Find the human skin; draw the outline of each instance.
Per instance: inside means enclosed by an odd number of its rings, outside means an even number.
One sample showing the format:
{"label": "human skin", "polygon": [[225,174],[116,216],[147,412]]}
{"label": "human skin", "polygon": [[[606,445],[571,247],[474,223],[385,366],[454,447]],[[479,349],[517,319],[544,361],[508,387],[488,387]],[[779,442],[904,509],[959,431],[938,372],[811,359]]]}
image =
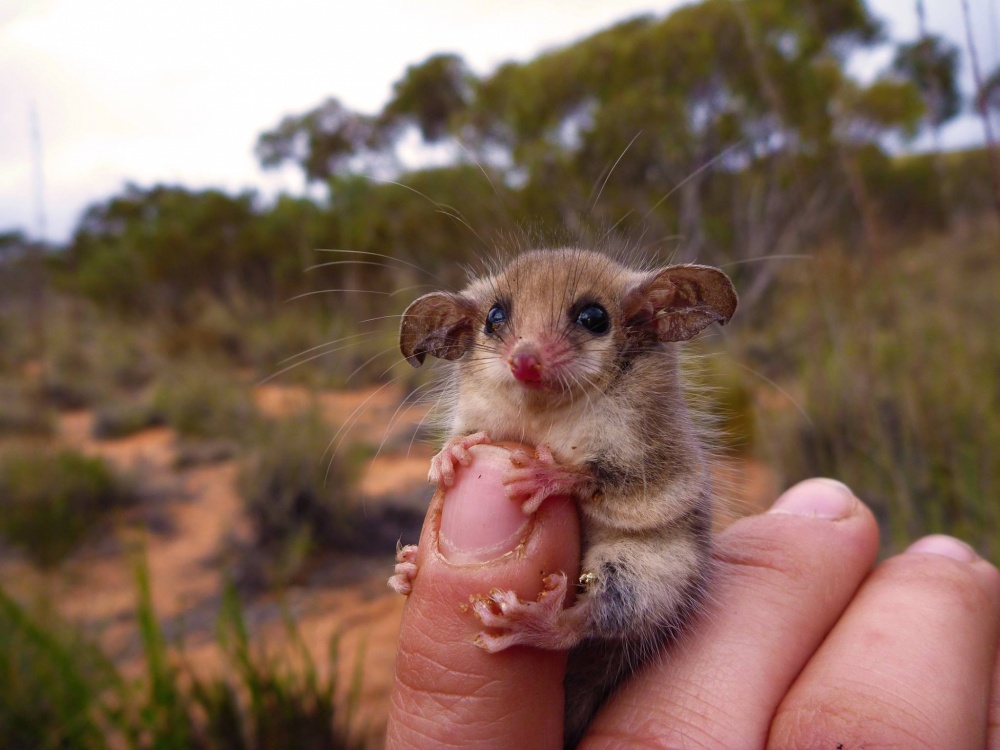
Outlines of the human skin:
{"label": "human skin", "polygon": [[[841,483],[818,479],[800,483],[781,496],[769,512],[736,522],[716,538],[717,571],[708,603],[680,640],[626,683],[600,711],[580,747],[584,748],[827,748],[890,747],[1000,750],[1000,573],[961,542],[945,536],[927,537],[877,566],[878,529],[870,510]],[[541,588],[541,574],[562,570],[575,579],[579,553],[575,507],[567,499],[551,498],[527,521],[502,494],[503,454],[488,446],[473,449],[474,460],[447,494],[436,496],[424,525],[413,588],[403,614],[386,747],[557,748],[562,746],[562,677],[566,654],[521,647],[490,655],[472,644],[482,628],[467,606],[470,596],[501,588],[532,599]]]}

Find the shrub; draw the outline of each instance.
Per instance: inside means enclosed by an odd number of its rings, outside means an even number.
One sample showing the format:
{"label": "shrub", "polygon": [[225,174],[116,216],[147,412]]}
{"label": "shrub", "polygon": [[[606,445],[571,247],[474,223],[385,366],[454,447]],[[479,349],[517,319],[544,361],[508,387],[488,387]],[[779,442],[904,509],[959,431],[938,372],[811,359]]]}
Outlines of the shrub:
{"label": "shrub", "polygon": [[20,384],[4,382],[0,384],[0,436],[26,436],[47,437],[54,432],[54,422],[51,413]]}
{"label": "shrub", "polygon": [[757,360],[785,363],[769,374],[786,385],[808,418],[803,418],[785,401],[759,418],[761,444],[769,447],[771,463],[783,471],[788,482],[819,474],[844,480],[873,507],[888,530],[889,547],[900,547],[918,535],[934,532],[953,533],[966,539],[995,560],[1000,559],[1000,506],[995,501],[1000,489],[1000,391],[996,386],[1000,373],[995,318],[1000,276],[994,237],[951,235],[906,247],[887,263],[830,250],[817,254],[812,267],[785,276],[772,301],[772,309],[781,310],[780,325],[764,325],[772,335]]}
{"label": "shrub", "polygon": [[284,578],[294,574],[308,555],[320,545],[338,546],[348,544],[354,535],[357,525],[356,509],[350,498],[358,464],[338,452],[330,456],[331,430],[316,414],[316,410],[309,410],[292,417],[267,423],[257,430],[253,453],[240,473],[238,484],[252,526],[255,546],[269,558],[270,578]]}
{"label": "shrub", "polygon": [[127,399],[120,399],[99,404],[95,409],[92,433],[95,438],[104,440],[124,437],[164,423],[163,417],[150,403],[141,400]]}
{"label": "shrub", "polygon": [[148,574],[143,563],[137,567],[138,603],[136,613],[145,662],[143,674],[136,680],[126,679],[92,642],[64,623],[31,615],[0,590],[0,748],[56,748],[97,750],[104,748],[226,750],[270,750],[277,748],[360,750],[365,744],[353,738],[349,729],[360,690],[362,655],[358,657],[342,711],[338,689],[338,638],[331,638],[326,674],[322,677],[313,656],[305,646],[293,621],[288,617],[287,647],[268,655],[252,643],[241,604],[231,586],[226,588],[218,624],[218,642],[226,663],[221,676],[199,677],[171,653],[152,607]]}
{"label": "shrub", "polygon": [[161,381],[153,397],[152,408],[184,438],[242,438],[253,425],[254,411],[248,388],[218,367],[206,362],[182,364],[168,372]]}
{"label": "shrub", "polygon": [[38,448],[14,447],[0,455],[0,532],[11,545],[21,548],[31,561],[43,567],[50,567],[64,559],[111,510],[131,504],[136,498],[128,483],[113,472],[103,460],[66,449],[56,452]]}

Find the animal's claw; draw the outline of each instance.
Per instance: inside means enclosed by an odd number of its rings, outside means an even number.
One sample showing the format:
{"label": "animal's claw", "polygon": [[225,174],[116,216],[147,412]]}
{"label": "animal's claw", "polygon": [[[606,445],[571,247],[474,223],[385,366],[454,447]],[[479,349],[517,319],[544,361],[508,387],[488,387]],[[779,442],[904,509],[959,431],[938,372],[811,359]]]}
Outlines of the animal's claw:
{"label": "animal's claw", "polygon": [[405,596],[410,594],[412,590],[412,584],[417,572],[416,557],[418,549],[417,545],[398,545],[396,557],[395,574],[388,579],[387,583],[390,589]]}
{"label": "animal's claw", "polygon": [[472,456],[468,449],[475,445],[491,443],[491,441],[487,433],[481,431],[467,436],[457,436],[449,439],[440,452],[432,458],[428,476],[428,482],[436,485],[439,490],[444,490],[454,485],[457,463],[463,466],[471,465]]}
{"label": "animal's claw", "polygon": [[566,648],[579,640],[575,620],[568,620],[563,617],[567,585],[567,576],[560,572],[546,576],[543,581],[543,589],[534,601],[522,601],[514,591],[493,590],[487,595],[475,595],[470,598],[473,612],[485,627],[505,631],[500,633],[481,632],[473,639],[476,645],[492,654],[515,645],[525,645],[551,649]]}

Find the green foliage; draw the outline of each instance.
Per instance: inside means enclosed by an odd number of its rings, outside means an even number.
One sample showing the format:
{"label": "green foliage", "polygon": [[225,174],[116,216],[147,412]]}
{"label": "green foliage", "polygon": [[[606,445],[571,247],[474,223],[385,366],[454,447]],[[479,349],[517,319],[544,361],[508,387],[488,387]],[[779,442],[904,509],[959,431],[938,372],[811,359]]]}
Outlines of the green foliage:
{"label": "green foliage", "polygon": [[957,46],[939,36],[929,35],[909,44],[903,44],[898,47],[892,65],[896,72],[911,81],[917,86],[927,105],[927,114],[930,125],[937,128],[957,116],[962,106],[962,97],[958,83],[960,52]]}
{"label": "green foliage", "polygon": [[214,363],[206,361],[194,361],[178,363],[163,374],[152,398],[152,410],[183,437],[198,439],[223,438],[240,439],[253,424],[254,410],[248,387],[236,379],[232,373]]}
{"label": "green foliage", "polygon": [[16,436],[29,437],[48,437],[54,432],[54,419],[48,409],[21,383],[5,379],[0,382],[0,437]]}
{"label": "green foliage", "polygon": [[129,484],[111,470],[103,460],[67,449],[54,451],[24,446],[9,448],[0,453],[0,533],[8,543],[23,550],[26,556],[40,566],[50,567],[60,562],[114,509],[125,507],[135,501],[135,495]]}
{"label": "green foliage", "polygon": [[108,747],[101,724],[98,708],[103,694],[114,687],[116,679],[114,669],[100,651],[75,632],[64,625],[47,619],[33,619],[0,588],[0,745],[6,748],[56,748],[90,750]]}
{"label": "green foliage", "polygon": [[348,166],[366,152],[376,151],[385,146],[388,134],[378,119],[354,113],[347,109],[336,98],[329,98],[313,110],[303,115],[285,117],[276,128],[261,135],[256,146],[256,153],[264,168],[274,168],[288,161],[296,162],[303,170],[308,181],[322,181]]}
{"label": "green foliage", "polygon": [[452,120],[467,107],[475,78],[462,59],[455,54],[442,54],[432,56],[422,64],[409,67],[401,80],[394,85],[393,97],[385,108],[385,116],[390,122],[412,120],[417,124],[424,139],[429,142],[441,140],[449,131]]}
{"label": "green foliage", "polygon": [[218,625],[218,644],[228,663],[219,676],[204,677],[188,667],[171,652],[152,607],[150,585],[145,564],[138,564],[136,572],[138,599],[136,612],[145,663],[144,675],[137,681],[126,680],[100,650],[74,630],[50,618],[33,617],[0,589],[0,746],[7,748],[129,748],[136,750],[275,750],[282,748],[360,750],[365,744],[352,736],[349,727],[360,686],[363,653],[359,655],[344,711],[338,710],[338,638],[332,637],[323,676],[291,618],[287,619],[287,648],[270,654],[252,644],[242,607],[232,587],[225,589]]}
{"label": "green foliage", "polygon": [[120,398],[108,401],[97,405],[94,410],[92,433],[95,438],[102,440],[109,440],[128,436],[163,423],[163,418],[148,401],[141,399]]}
{"label": "green foliage", "polygon": [[352,487],[360,468],[357,461],[331,447],[331,430],[318,415],[318,404],[310,409],[291,417],[262,424],[256,434],[253,454],[239,475],[238,486],[252,527],[255,547],[254,556],[265,568],[256,572],[271,582],[284,582],[298,574],[309,555],[321,548],[332,549],[352,545],[357,526],[359,509],[353,501]]}
{"label": "green foliage", "polygon": [[874,509],[892,533],[889,546],[899,548],[920,534],[946,531],[968,540],[993,559],[1000,560],[1000,507],[994,502],[1000,489],[1000,393],[995,386],[1000,370],[995,326],[984,324],[995,310],[1000,271],[995,261],[995,238],[987,226],[983,232],[958,239],[916,243],[892,263],[874,264],[853,254],[830,250],[784,278],[768,309],[780,311],[780,326],[764,326],[765,337],[753,343],[756,361],[770,379],[786,384],[808,419],[788,406],[762,414],[758,421],[771,463],[783,471],[788,482],[815,475],[833,476],[846,482]]}

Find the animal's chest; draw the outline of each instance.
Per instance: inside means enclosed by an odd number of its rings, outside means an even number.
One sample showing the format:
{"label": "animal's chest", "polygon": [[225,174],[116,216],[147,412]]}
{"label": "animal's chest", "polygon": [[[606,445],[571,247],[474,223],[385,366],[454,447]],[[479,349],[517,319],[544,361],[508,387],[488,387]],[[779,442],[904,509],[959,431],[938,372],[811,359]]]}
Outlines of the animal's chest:
{"label": "animal's chest", "polygon": [[564,465],[580,465],[592,460],[604,451],[613,418],[602,403],[580,403],[542,408],[529,408],[523,404],[506,402],[502,399],[477,397],[465,399],[462,407],[456,415],[454,427],[456,433],[469,433],[481,430],[486,431],[494,441],[508,440],[532,445],[545,444],[550,448],[559,462]]}

